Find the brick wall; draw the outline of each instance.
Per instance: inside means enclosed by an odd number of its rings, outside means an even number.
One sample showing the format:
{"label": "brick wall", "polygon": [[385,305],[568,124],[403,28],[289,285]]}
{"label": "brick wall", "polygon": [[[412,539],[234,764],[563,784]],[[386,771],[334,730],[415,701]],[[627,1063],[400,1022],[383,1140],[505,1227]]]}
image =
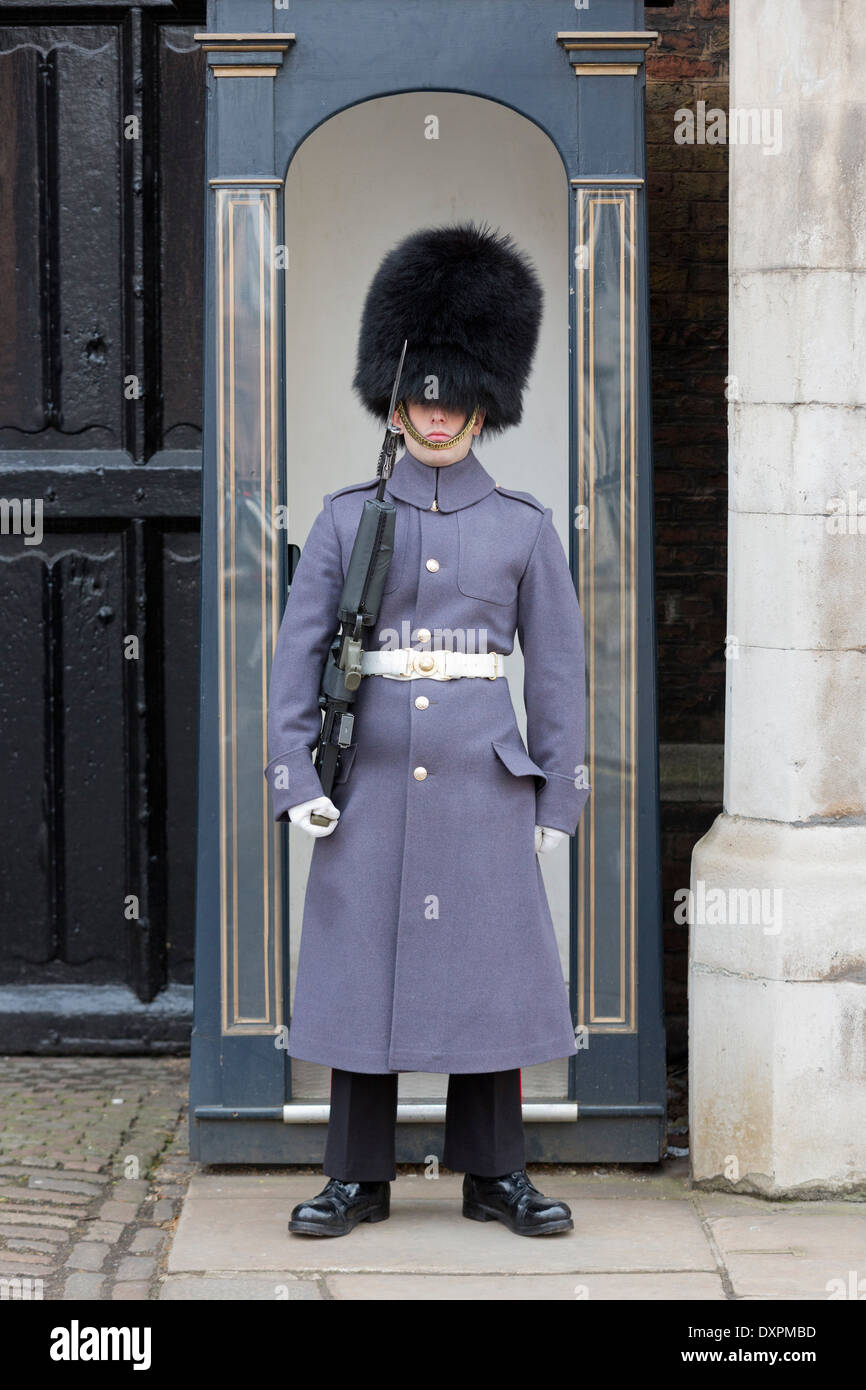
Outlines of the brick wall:
{"label": "brick wall", "polygon": [[674,891],[688,886],[691,850],[722,809],[722,751],[724,736],[727,490],[727,282],[728,145],[674,142],[675,112],[682,108],[728,109],[729,6],[726,0],[679,0],[668,9],[646,8],[646,27],[660,32],[660,40],[647,53],[647,122],[656,565],[666,1017],[670,1061],[685,1056],[687,1037],[687,926],[674,924]]}

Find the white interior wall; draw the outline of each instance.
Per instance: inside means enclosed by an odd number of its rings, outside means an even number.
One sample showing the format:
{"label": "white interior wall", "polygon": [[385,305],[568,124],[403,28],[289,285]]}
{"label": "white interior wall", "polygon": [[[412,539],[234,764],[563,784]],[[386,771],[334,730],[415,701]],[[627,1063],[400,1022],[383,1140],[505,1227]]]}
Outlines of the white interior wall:
{"label": "white interior wall", "polygon": [[[499,484],[528,491],[551,507],[566,551],[569,545],[568,464],[568,188],[560,156],[544,132],[510,108],[462,93],[416,92],[377,99],[346,110],[319,127],[300,148],[289,167],[286,190],[286,368],[289,541],[302,545],[326,492],[374,475],[384,426],[368,417],[351,388],[361,312],[368,285],[386,249],[420,226],[473,218],[510,232],[535,261],[545,289],[545,310],[534,368],[524,400],[524,421],[496,442],[478,444],[478,458]],[[567,848],[562,844],[542,865],[566,979],[568,966],[569,882]],[[313,841],[290,832],[292,977],[294,981],[306,878]],[[522,1083],[526,1099],[565,1095],[567,1063],[563,1060],[525,1070]],[[295,1098],[327,1098],[330,1073],[322,1067],[293,1062]],[[447,1078],[411,1072],[400,1076],[400,1097],[444,1095]],[[508,682],[523,737],[522,658],[518,647],[508,660]],[[438,123],[438,139],[427,138],[433,116]]]}

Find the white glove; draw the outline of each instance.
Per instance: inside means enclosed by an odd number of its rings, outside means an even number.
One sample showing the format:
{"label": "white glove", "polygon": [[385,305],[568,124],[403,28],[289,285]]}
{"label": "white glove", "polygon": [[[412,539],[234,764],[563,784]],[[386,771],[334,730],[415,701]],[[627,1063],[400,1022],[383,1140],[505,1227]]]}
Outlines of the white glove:
{"label": "white glove", "polygon": [[554,828],[535,826],[535,852],[540,853],[546,853],[555,848],[565,836],[565,832]]}
{"label": "white glove", "polygon": [[[323,795],[291,807],[288,812],[290,821],[311,836],[316,838],[332,834],[336,827],[340,812],[328,796]],[[332,817],[332,823],[328,826],[323,826],[312,824],[310,818],[312,811]]]}

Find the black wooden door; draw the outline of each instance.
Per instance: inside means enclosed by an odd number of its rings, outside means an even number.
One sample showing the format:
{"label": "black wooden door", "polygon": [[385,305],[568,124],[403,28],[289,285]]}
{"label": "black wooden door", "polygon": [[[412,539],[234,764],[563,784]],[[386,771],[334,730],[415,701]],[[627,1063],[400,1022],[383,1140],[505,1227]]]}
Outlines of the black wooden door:
{"label": "black wooden door", "polygon": [[0,9],[0,302],[4,308],[0,345],[0,547],[3,581],[0,687],[4,760],[0,856],[0,1049],[10,1051],[186,1050],[191,1019],[198,687],[204,118],[203,55],[192,37],[206,13],[203,4],[65,5]]}

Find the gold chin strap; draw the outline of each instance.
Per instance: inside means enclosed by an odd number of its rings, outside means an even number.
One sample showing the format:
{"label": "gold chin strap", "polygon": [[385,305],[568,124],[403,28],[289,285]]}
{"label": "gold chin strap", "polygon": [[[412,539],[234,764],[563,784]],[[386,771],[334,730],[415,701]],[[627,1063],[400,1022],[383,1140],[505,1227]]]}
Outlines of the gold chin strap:
{"label": "gold chin strap", "polygon": [[397,403],[397,409],[405,430],[417,443],[430,450],[441,450],[450,448],[464,439],[472,429],[477,418],[479,406],[475,407],[471,415],[459,433],[446,440],[430,441],[417,431],[408,416],[402,400]]}

